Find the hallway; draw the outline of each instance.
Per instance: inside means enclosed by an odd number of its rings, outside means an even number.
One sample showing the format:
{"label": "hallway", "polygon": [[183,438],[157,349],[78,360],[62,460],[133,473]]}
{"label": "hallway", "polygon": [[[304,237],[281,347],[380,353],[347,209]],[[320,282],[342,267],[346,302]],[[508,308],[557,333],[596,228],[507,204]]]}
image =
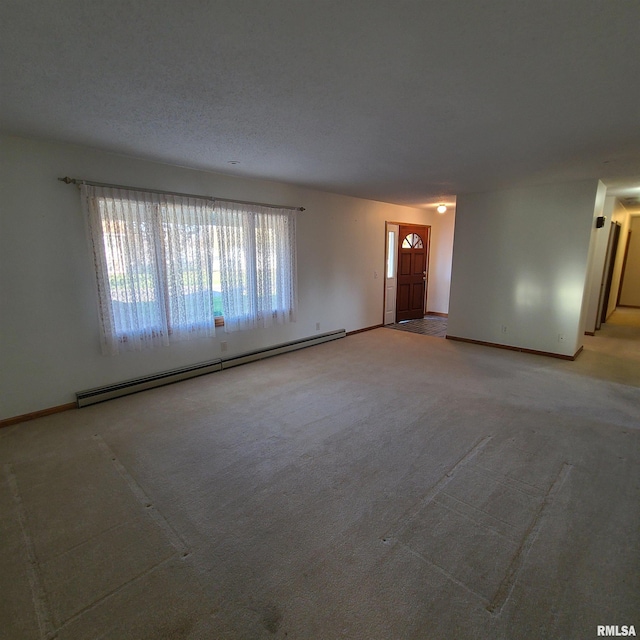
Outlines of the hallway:
{"label": "hallway", "polygon": [[605,380],[640,387],[640,309],[619,306],[594,336],[584,335],[584,349],[573,364],[573,371]]}

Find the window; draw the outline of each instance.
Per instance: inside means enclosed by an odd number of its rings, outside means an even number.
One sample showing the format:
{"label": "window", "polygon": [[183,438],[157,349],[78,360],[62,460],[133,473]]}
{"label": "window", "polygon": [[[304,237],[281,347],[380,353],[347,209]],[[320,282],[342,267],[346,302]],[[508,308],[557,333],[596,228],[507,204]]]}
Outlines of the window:
{"label": "window", "polygon": [[295,215],[292,211],[231,203],[222,203],[216,206],[218,215],[217,234],[220,248],[221,282],[225,327],[230,331],[247,329],[295,320],[296,294]]}
{"label": "window", "polygon": [[216,327],[224,322],[226,330],[240,330],[295,320],[295,215],[292,211],[236,204],[219,205],[209,200],[82,185],[83,201],[88,216],[97,280],[103,346],[106,352],[145,348],[178,340],[214,336]]}
{"label": "window", "polygon": [[423,248],[423,243],[422,239],[418,234],[414,233],[409,233],[404,239],[402,245],[402,249],[411,248]]}
{"label": "window", "polygon": [[395,241],[395,231],[388,231],[387,248],[387,272],[386,277],[390,279],[395,277],[396,250]]}

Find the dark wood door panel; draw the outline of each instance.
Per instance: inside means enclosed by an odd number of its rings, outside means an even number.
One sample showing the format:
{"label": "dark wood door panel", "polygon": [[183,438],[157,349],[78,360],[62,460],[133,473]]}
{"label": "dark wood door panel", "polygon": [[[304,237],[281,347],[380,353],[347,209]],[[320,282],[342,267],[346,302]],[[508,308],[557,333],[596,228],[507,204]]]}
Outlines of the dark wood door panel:
{"label": "dark wood door panel", "polygon": [[397,287],[397,310],[401,311],[405,313],[410,310],[410,300],[411,296],[410,285],[404,284]]}
{"label": "dark wood door panel", "polygon": [[413,284],[411,288],[411,300],[410,307],[411,311],[418,313],[419,317],[423,317],[424,297],[424,284]]}
{"label": "dark wood door panel", "polygon": [[412,257],[410,253],[401,253],[399,257],[398,276],[408,276],[412,275]]}
{"label": "dark wood door panel", "polygon": [[425,267],[425,258],[424,254],[416,254],[413,256],[412,275],[418,275],[422,277],[424,275]]}
{"label": "dark wood door panel", "polygon": [[428,239],[428,227],[419,225],[400,225],[399,230],[398,262],[397,277],[397,292],[396,321],[421,318],[424,314],[426,274]]}

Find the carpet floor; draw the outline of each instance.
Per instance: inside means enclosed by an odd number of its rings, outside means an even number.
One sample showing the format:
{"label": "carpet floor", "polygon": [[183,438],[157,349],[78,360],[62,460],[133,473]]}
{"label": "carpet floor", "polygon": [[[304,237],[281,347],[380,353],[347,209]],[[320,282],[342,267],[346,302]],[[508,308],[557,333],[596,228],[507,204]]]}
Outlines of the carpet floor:
{"label": "carpet floor", "polygon": [[260,639],[536,640],[596,638],[598,625],[640,625],[640,322],[640,314],[620,309],[595,337],[585,337],[585,351],[573,362],[380,329],[79,410],[58,414],[0,430],[0,638],[27,640]]}

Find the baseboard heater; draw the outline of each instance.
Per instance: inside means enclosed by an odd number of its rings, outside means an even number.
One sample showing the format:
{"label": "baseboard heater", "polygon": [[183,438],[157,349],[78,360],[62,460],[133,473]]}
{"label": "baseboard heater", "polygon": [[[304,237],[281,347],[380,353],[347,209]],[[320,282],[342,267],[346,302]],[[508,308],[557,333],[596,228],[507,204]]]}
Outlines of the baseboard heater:
{"label": "baseboard heater", "polygon": [[326,342],[346,337],[345,329],[335,331],[293,341],[258,350],[214,360],[138,378],[123,382],[83,391],[76,393],[76,401],[79,408],[127,395],[233,367]]}

